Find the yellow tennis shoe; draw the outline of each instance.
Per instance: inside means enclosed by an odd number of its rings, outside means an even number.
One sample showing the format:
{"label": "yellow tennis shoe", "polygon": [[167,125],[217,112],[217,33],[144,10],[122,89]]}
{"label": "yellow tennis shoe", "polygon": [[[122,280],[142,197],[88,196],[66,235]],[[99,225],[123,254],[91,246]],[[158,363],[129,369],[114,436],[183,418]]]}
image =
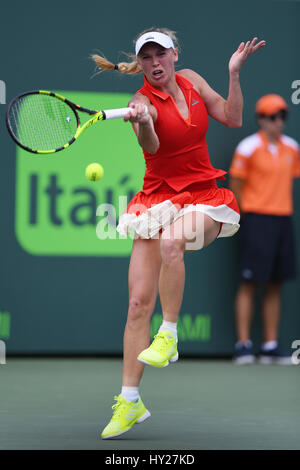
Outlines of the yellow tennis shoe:
{"label": "yellow tennis shoe", "polygon": [[102,439],[106,439],[118,436],[128,431],[132,428],[135,423],[140,423],[147,419],[147,418],[151,416],[150,412],[146,409],[140,397],[137,402],[132,402],[128,401],[120,395],[114,397],[116,403],[112,407],[113,411],[114,409],[113,415],[108,425],[104,429],[101,435]]}
{"label": "yellow tennis shoe", "polygon": [[168,330],[158,332],[155,336],[153,341],[151,345],[140,353],[137,359],[141,362],[156,367],[164,367],[168,366],[169,362],[174,362],[178,360],[177,342],[172,332]]}

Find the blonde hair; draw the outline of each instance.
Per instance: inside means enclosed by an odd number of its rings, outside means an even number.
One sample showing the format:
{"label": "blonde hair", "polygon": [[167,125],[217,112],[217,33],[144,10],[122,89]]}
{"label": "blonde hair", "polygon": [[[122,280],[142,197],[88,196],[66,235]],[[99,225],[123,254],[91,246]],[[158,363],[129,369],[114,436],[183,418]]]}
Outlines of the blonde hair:
{"label": "blonde hair", "polygon": [[[128,74],[137,74],[142,73],[142,69],[138,63],[137,59],[135,54],[124,53],[132,62],[120,62],[117,64],[115,64],[110,61],[103,55],[93,54],[91,57],[94,61],[100,70],[100,72],[106,70],[116,70],[121,73]],[[134,41],[134,45],[138,39],[144,34],[152,31],[159,32],[168,35],[173,41],[174,45],[178,50],[180,49],[176,35],[176,32],[165,28],[149,28],[139,33],[139,34]]]}

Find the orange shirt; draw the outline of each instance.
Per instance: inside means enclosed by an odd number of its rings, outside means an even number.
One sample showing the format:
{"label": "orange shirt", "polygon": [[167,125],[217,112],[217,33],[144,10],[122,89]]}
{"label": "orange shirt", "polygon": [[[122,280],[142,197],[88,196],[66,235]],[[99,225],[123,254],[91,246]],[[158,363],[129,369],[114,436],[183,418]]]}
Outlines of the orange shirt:
{"label": "orange shirt", "polygon": [[176,72],[176,80],[184,95],[189,109],[189,116],[187,120],[182,117],[173,98],[168,94],[154,87],[145,79],[144,85],[138,92],[148,97],[157,110],[157,119],[154,125],[160,144],[158,151],[154,154],[143,151],[146,164],[146,170],[144,180],[143,191],[146,195],[151,193],[163,184],[167,183],[171,188],[178,192],[193,183],[219,179],[224,179],[225,171],[213,167],[210,161],[206,140],[206,133],[208,126],[208,115],[205,104],[201,96],[194,88],[192,83]]}
{"label": "orange shirt", "polygon": [[282,134],[276,145],[269,142],[263,131],[260,131],[242,140],[236,148],[230,168],[229,173],[233,177],[244,179],[244,184],[242,189],[241,202],[241,210],[244,212],[251,212],[274,215],[291,215],[293,211],[292,191],[293,179],[300,176],[300,153],[298,143],[290,137],[283,135]]}

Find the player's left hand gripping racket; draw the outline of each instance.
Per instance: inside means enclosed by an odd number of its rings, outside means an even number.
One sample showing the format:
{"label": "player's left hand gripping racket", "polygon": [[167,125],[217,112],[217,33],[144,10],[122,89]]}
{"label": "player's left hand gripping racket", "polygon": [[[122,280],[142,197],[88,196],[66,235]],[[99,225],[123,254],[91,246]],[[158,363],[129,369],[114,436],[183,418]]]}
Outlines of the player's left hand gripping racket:
{"label": "player's left hand gripping racket", "polygon": [[[104,120],[124,117],[132,108],[124,108],[101,111],[90,110],[73,103],[60,95],[49,91],[39,90],[24,93],[16,97],[9,103],[6,114],[6,122],[9,133],[15,142],[24,149],[30,152],[38,154],[49,154],[57,152],[70,146],[82,133],[86,129],[96,122]],[[93,115],[90,119],[81,126],[78,111]],[[148,112],[146,105],[144,113]]]}

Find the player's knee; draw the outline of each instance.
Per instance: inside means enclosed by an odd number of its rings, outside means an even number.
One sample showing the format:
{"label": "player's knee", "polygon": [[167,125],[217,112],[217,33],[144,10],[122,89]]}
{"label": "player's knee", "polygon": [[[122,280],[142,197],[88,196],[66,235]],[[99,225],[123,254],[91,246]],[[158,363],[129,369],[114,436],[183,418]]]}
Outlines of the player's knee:
{"label": "player's knee", "polygon": [[161,239],[161,252],[162,262],[165,264],[171,264],[178,261],[183,259],[184,245],[181,240],[171,239]]}
{"label": "player's knee", "polygon": [[134,323],[147,317],[147,316],[149,312],[149,307],[150,303],[149,301],[146,297],[140,296],[132,296],[129,300],[129,304],[127,321],[130,323]]}

